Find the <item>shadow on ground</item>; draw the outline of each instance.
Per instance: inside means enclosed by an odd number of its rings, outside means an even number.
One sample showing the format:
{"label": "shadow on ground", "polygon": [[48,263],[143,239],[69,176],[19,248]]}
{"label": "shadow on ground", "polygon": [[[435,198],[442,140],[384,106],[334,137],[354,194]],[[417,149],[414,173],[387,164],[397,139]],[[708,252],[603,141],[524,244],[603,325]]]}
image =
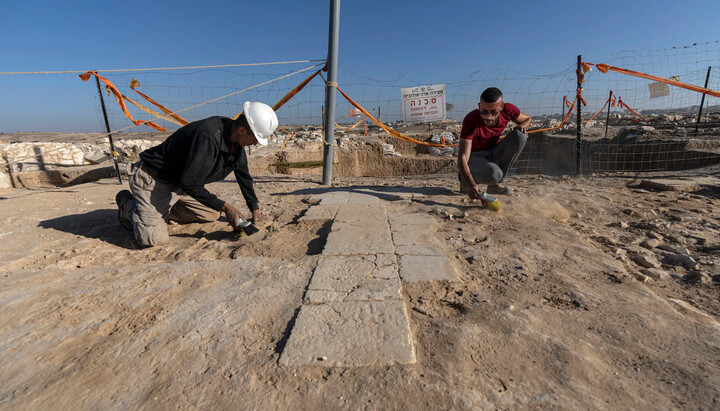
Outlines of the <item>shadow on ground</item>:
{"label": "shadow on ground", "polygon": [[398,185],[394,186],[374,186],[370,185],[368,186],[329,187],[321,187],[304,189],[283,193],[273,193],[272,196],[283,195],[310,195],[327,193],[346,192],[351,192],[372,195],[384,200],[392,201],[403,198],[397,195],[398,193],[407,194],[418,194],[427,196],[434,195],[452,195],[457,194],[453,191],[442,187],[410,187]]}
{"label": "shadow on ground", "polygon": [[47,228],[69,233],[80,236],[97,239],[104,241],[119,247],[132,249],[132,242],[133,238],[132,233],[122,227],[117,220],[117,209],[103,209],[101,210],[95,210],[87,213],[68,215],[46,220],[40,222],[39,226],[43,228]]}

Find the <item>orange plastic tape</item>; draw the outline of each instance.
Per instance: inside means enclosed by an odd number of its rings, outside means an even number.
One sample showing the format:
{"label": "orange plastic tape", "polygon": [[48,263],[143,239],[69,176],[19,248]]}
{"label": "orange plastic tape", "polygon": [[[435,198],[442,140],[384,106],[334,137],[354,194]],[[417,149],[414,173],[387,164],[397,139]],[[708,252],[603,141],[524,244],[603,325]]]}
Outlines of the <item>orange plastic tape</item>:
{"label": "orange plastic tape", "polygon": [[618,106],[623,107],[629,110],[630,112],[639,117],[645,119],[645,122],[649,121],[649,119],[641,115],[636,112],[626,104],[622,101],[620,97],[618,97]]}
{"label": "orange plastic tape", "polygon": [[364,121],[366,117],[364,117],[352,125],[346,128],[341,126],[337,123],[335,123],[335,125],[345,131],[347,131],[351,130]]}
{"label": "orange plastic tape", "polygon": [[165,114],[170,116],[182,125],[186,125],[190,123],[180,116],[176,114],[172,111],[168,109],[148,96],[136,89],[140,84],[137,80],[133,79],[130,84],[130,88],[132,89],[142,97],[149,102],[161,109]]}
{"label": "orange plastic tape", "polygon": [[527,134],[531,134],[546,131],[548,131],[560,128],[566,123],[570,116],[574,108],[577,101],[577,95],[576,97],[569,109],[566,115],[563,119],[559,126],[541,129],[537,129],[531,130],[528,131]]}
{"label": "orange plastic tape", "polygon": [[122,96],[124,100],[132,104],[143,111],[154,116],[179,125],[182,126],[179,122],[170,117],[165,116],[165,115],[142,105],[129,98],[123,94]]}
{"label": "orange plastic tape", "polygon": [[720,92],[680,82],[675,80],[671,80],[647,74],[631,70],[615,67],[605,64],[585,63],[591,65],[595,65],[602,73],[606,73],[609,71],[613,71],[628,75],[630,75],[656,81],[694,91],[716,97],[720,97]]}
{"label": "orange plastic tape", "polygon": [[[311,75],[302,82],[296,87],[289,92],[279,101],[272,107],[275,112],[280,108],[300,91],[318,74],[326,68],[324,68],[317,71]],[[241,111],[231,118],[236,119],[243,113]]]}
{"label": "orange plastic tape", "polygon": [[296,87],[288,93],[277,103],[272,107],[275,112],[300,91],[317,75],[322,71],[322,69],[317,71],[313,74],[308,77]]}
{"label": "orange plastic tape", "polygon": [[577,96],[580,100],[584,106],[587,106],[587,104],[585,100],[582,96],[581,91],[582,93],[582,89],[580,89]]}
{"label": "orange plastic tape", "polygon": [[362,107],[354,101],[338,87],[336,87],[337,91],[341,93],[348,101],[348,102],[354,106],[381,128],[389,134],[399,139],[409,142],[421,145],[436,147],[451,147],[458,146],[458,144],[447,145],[443,144],[438,144],[419,141],[412,138],[404,135],[388,127],[380,122]]}
{"label": "orange plastic tape", "polygon": [[606,101],[605,103],[599,111],[592,117],[584,122],[584,124],[585,124],[590,121],[597,117],[600,113],[604,111],[605,107],[611,102],[611,98],[609,97]]}
{"label": "orange plastic tape", "polygon": [[118,90],[113,83],[101,76],[95,71],[89,71],[80,75],[79,74],[80,79],[87,82],[92,75],[94,75],[101,81],[106,84],[106,87],[112,92],[125,115],[136,125],[145,124],[154,129],[161,131],[167,131],[167,129],[151,121],[141,121],[133,119],[132,115],[128,111],[121,94]]}

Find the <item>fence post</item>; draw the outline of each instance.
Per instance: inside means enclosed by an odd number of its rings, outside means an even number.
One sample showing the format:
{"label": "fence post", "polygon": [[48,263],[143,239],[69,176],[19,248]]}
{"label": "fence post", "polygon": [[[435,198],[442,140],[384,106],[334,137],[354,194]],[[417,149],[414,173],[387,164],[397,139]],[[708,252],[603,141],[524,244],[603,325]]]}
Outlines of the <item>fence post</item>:
{"label": "fence post", "polygon": [[606,122],[605,135],[605,139],[607,139],[609,122],[610,111],[612,102],[613,91],[611,90],[610,90],[608,102],[608,108]]}
{"label": "fence post", "polygon": [[[705,97],[706,96],[703,92],[701,99],[701,102],[699,110],[698,117],[696,123],[696,127],[694,133],[694,137],[696,137],[698,132],[699,125],[701,118]],[[711,70],[711,66],[709,66],[707,72],[704,88],[707,89]]]}
{"label": "fence post", "polygon": [[330,0],[330,22],[328,52],[328,79],[326,85],[326,99],[327,113],[325,117],[325,136],[323,166],[323,185],[331,185],[332,175],[333,152],[334,140],[334,130],[337,78],[338,49],[339,37],[340,0]]}
{"label": "fence post", "polygon": [[583,75],[582,72],[582,66],[581,55],[577,55],[577,89],[576,93],[577,97],[576,106],[577,117],[576,136],[576,174],[580,175],[581,171],[581,154],[582,124],[581,109],[582,105],[580,97],[581,96],[582,86],[581,80]]}
{"label": "fence post", "polygon": [[101,106],[109,142],[112,157],[114,162],[114,166],[116,170],[118,179],[120,185],[122,185],[122,178],[120,172],[118,161],[118,155],[115,149],[113,139],[110,128],[103,96],[99,80],[97,76],[95,76],[96,83],[100,99]]}
{"label": "fence post", "polygon": [[[378,121],[382,122],[381,117],[381,106],[378,106],[378,108],[377,117]],[[382,134],[382,130],[379,126],[378,129],[378,135]]]}

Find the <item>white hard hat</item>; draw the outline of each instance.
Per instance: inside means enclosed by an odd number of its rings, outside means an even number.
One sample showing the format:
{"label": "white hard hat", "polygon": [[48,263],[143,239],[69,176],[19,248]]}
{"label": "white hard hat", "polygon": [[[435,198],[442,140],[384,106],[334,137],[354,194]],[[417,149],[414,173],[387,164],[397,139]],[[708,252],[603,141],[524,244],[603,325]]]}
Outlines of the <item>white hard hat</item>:
{"label": "white hard hat", "polygon": [[255,136],[260,145],[268,145],[268,139],[274,132],[278,125],[278,119],[273,109],[266,104],[259,102],[248,102],[250,101],[244,103],[244,109],[243,113],[247,120],[251,130]]}

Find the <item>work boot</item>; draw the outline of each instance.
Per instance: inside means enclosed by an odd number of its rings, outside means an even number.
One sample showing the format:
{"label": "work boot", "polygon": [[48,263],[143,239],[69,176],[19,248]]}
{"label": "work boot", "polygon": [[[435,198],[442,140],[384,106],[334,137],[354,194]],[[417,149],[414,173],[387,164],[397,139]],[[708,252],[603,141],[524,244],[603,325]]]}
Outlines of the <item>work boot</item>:
{"label": "work boot", "polygon": [[118,219],[121,225],[129,231],[133,231],[133,226],[130,214],[128,211],[129,201],[134,200],[132,193],[128,190],[121,190],[116,196],[115,200],[118,207]]}
{"label": "work boot", "polygon": [[513,190],[508,187],[505,186],[500,184],[491,184],[493,185],[488,185],[486,192],[490,194],[505,195],[511,195],[513,194]]}

